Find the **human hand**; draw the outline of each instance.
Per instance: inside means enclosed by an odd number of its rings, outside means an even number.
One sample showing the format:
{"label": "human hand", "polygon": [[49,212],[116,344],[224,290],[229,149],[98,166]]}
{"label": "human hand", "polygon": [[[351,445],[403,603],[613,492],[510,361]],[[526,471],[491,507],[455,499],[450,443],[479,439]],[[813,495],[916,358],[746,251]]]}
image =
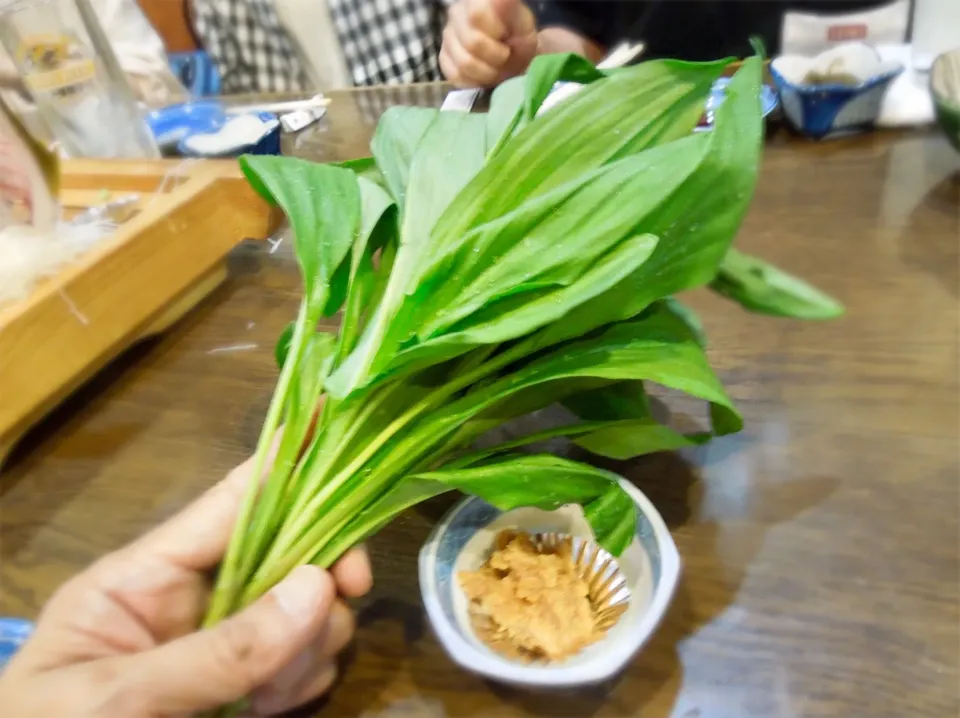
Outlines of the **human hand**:
{"label": "human hand", "polygon": [[33,635],[0,676],[0,715],[22,718],[158,718],[189,715],[250,697],[250,715],[271,715],[296,707],[324,693],[336,679],[336,657],[353,636],[353,614],[338,596],[357,597],[369,591],[372,581],[368,559],[360,549],[347,554],[329,573],[315,566],[301,566],[260,600],[213,628],[197,631],[209,592],[205,572],[215,566],[223,556],[253,465],[248,461],[174,518],[117,552],[109,554],[62,586],[44,608]]}
{"label": "human hand", "polygon": [[487,87],[524,72],[537,53],[538,41],[536,22],[533,13],[521,0],[459,0],[450,9],[439,58],[441,69],[448,80],[460,87]]}

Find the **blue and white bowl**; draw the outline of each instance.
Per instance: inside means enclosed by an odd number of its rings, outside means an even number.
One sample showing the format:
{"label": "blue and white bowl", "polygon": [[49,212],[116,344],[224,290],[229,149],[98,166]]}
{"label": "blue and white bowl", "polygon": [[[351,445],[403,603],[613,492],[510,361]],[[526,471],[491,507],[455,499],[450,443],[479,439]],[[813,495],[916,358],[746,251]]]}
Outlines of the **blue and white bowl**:
{"label": "blue and white bowl", "polygon": [[[790,125],[802,134],[819,139],[872,129],[879,118],[884,96],[893,81],[904,69],[903,64],[881,60],[877,54],[875,62],[863,62],[867,51],[875,53],[873,49],[862,45],[858,47],[841,46],[813,58],[785,55],[771,61],[770,72],[779,93],[783,113]],[[830,67],[836,68],[836,80],[831,80]],[[809,80],[812,76],[818,78],[814,83]]]}
{"label": "blue and white bowl", "polygon": [[559,533],[590,540],[592,536],[580,506],[570,505],[553,512],[524,508],[504,513],[478,498],[468,498],[456,505],[437,526],[420,552],[419,563],[420,588],[428,617],[438,638],[453,661],[468,670],[500,682],[528,687],[561,688],[600,683],[618,674],[653,634],[667,610],[679,580],[681,559],[667,527],[650,501],[632,484],[623,480],[621,484],[639,508],[636,538],[619,559],[619,567],[631,594],[629,607],[602,639],[565,661],[546,664],[521,664],[498,654],[481,642],[472,629],[468,611],[468,599],[460,588],[457,576],[461,571],[476,570],[487,560],[497,534],[506,529],[515,529],[530,533]]}
{"label": "blue and white bowl", "polygon": [[34,628],[33,623],[25,619],[4,617],[0,619],[0,672],[32,633]]}
{"label": "blue and white bowl", "polygon": [[223,106],[217,101],[193,101],[171,105],[146,113],[145,119],[157,143],[163,151],[175,149],[178,143],[191,134],[212,132],[222,125],[226,118]]}
{"label": "blue and white bowl", "polygon": [[263,124],[262,132],[257,136],[236,144],[219,146],[216,151],[199,151],[191,144],[197,137],[213,135],[221,131],[230,121],[242,116],[228,114],[222,105],[215,101],[194,101],[173,105],[148,113],[146,120],[159,146],[167,152],[175,149],[177,154],[187,157],[231,157],[246,154],[276,155],[281,153],[281,137],[279,120],[275,114],[265,112],[249,113]]}

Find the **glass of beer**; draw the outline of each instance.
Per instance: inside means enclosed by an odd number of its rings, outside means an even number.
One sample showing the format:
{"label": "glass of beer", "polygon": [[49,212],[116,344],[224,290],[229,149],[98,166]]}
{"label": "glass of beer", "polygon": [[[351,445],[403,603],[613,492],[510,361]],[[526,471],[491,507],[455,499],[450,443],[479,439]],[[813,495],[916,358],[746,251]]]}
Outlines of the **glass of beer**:
{"label": "glass of beer", "polygon": [[0,0],[0,40],[16,66],[22,83],[35,104],[38,113],[66,155],[72,157],[121,158],[157,158],[160,153],[89,0]]}

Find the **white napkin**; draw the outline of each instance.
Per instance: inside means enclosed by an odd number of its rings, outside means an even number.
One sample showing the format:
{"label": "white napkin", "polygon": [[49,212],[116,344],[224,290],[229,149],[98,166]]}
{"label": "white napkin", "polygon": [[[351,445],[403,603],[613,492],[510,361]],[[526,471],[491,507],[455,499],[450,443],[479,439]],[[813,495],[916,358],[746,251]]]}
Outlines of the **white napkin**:
{"label": "white napkin", "polygon": [[876,48],[883,59],[903,63],[905,70],[891,84],[884,96],[877,125],[886,128],[919,126],[934,122],[934,109],[929,84],[928,68],[917,67],[911,46],[907,44],[899,45],[881,45]]}

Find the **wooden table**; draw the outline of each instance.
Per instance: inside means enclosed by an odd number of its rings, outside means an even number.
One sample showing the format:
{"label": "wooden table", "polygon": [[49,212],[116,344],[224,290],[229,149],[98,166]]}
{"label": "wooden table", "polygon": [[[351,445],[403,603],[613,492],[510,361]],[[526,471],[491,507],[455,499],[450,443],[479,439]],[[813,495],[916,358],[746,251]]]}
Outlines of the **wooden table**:
{"label": "wooden table", "polygon": [[[807,277],[846,303],[849,315],[833,324],[811,324],[751,316],[705,293],[691,296],[709,328],[713,361],[746,415],[747,430],[691,456],[661,455],[620,467],[652,497],[672,528],[685,564],[684,579],[668,617],[655,638],[617,683],[571,695],[532,695],[487,683],[453,666],[431,635],[418,599],[415,554],[444,503],[407,514],[372,543],[378,587],[359,609],[359,639],[344,681],[317,716],[638,716],[687,718],[814,717],[843,718],[945,718],[958,715],[958,570],[960,491],[958,480],[958,241],[960,237],[960,159],[938,135],[876,135],[822,144],[772,138],[754,205],[738,244]],[[44,425],[17,452],[0,484],[0,614],[33,616],[56,586],[79,568],[173,513],[251,452],[275,377],[272,346],[282,326],[295,314],[299,279],[286,244],[270,255],[267,244],[248,243],[233,253],[231,281],[162,339],[140,347],[106,371]],[[297,137],[287,150],[315,158],[343,159],[361,154],[379,112],[394,102],[437,104],[444,92],[430,89],[335,93],[328,121]]]}

